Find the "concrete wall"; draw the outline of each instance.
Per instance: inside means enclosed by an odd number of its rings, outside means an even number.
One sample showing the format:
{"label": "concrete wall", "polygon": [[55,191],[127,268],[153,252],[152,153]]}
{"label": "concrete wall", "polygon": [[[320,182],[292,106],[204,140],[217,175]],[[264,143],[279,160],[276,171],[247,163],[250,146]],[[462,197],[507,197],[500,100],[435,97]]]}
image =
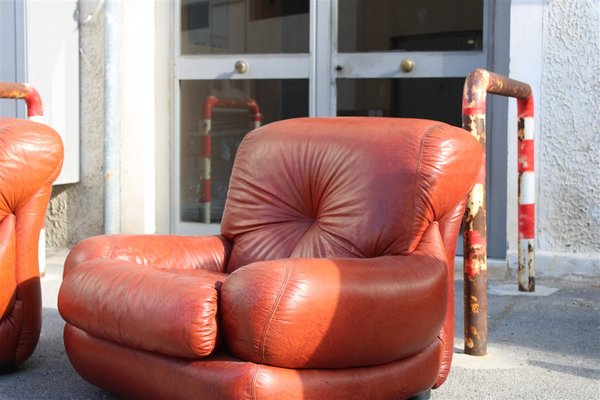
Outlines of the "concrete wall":
{"label": "concrete wall", "polygon": [[[541,275],[586,274],[600,275],[600,191],[597,186],[600,169],[600,115],[599,111],[600,75],[600,2],[596,0],[513,0],[511,4],[511,33],[510,76],[532,84],[536,103],[536,164],[537,184],[536,271]],[[508,204],[508,228],[509,250],[507,255],[511,269],[516,270],[517,228],[516,138],[509,137],[508,149],[509,165]],[[509,110],[509,127],[516,123],[514,103]]]}
{"label": "concrete wall", "polygon": [[540,165],[540,180],[539,245],[541,249],[569,253],[600,252],[600,190],[598,186],[600,175],[600,4],[599,0],[555,0],[547,2],[544,12],[544,27],[542,87],[542,130],[539,149]]}
{"label": "concrete wall", "polygon": [[[104,54],[103,39],[103,8],[96,14],[86,23],[80,25],[80,173],[80,183],[55,186],[47,215],[47,246],[51,248],[70,246],[84,238],[102,233],[103,229],[103,92],[103,58]],[[85,22],[89,15],[97,10],[98,0],[80,0],[80,20]]]}
{"label": "concrete wall", "polygon": [[[129,0],[121,5],[122,66],[121,71],[121,140],[120,144],[121,190],[121,218],[120,225],[122,233],[169,233],[170,192],[169,188],[171,105],[170,94],[172,90],[171,47],[170,3],[165,1]],[[78,184],[55,186],[47,217],[47,246],[51,248],[71,246],[87,237],[100,234],[104,232],[103,203],[104,181],[103,161],[104,133],[104,6],[100,0],[80,0],[80,106],[81,178]]]}
{"label": "concrete wall", "polygon": [[541,260],[546,260],[548,268],[559,273],[569,272],[600,274],[600,191],[598,184],[600,177],[600,3],[596,0],[554,0],[547,3],[544,7],[542,93],[542,130],[539,148],[540,165],[538,229]]}

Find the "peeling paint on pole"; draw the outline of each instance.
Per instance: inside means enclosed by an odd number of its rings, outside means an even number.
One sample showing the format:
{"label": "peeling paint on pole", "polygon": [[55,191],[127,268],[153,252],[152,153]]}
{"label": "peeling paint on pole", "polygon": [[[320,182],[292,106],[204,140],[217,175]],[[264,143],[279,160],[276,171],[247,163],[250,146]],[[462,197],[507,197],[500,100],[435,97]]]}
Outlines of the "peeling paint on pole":
{"label": "peeling paint on pole", "polygon": [[[485,355],[487,351],[487,257],[485,181],[486,177],[486,101],[487,93],[498,94],[519,99],[519,236],[520,243],[519,252],[519,287],[521,291],[521,275],[529,274],[527,291],[533,291],[534,206],[533,145],[533,101],[529,85],[478,68],[468,75],[465,82],[462,105],[462,127],[472,134],[480,143],[483,153],[482,165],[475,185],[469,194],[463,222],[464,259],[464,350],[467,355]],[[527,246],[522,253],[521,246]],[[520,266],[522,258],[524,267]]]}
{"label": "peeling paint on pole", "polygon": [[481,145],[483,156],[481,167],[475,185],[469,194],[463,222],[464,266],[464,350],[466,354],[475,355],[485,355],[487,351],[487,296],[486,292],[487,272],[486,203],[485,199],[486,191],[486,123],[485,119],[486,105],[486,92],[489,82],[489,72],[481,70],[476,70],[470,74],[466,81],[463,95],[462,114],[463,128],[471,133]]}

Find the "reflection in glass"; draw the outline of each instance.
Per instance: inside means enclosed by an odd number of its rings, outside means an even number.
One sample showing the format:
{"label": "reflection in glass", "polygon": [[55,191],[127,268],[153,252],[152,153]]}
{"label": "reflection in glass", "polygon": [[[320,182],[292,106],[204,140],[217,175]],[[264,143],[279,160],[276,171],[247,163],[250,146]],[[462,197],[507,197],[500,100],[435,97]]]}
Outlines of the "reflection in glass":
{"label": "reflection in glass", "polygon": [[309,53],[309,0],[181,0],[181,54],[246,54],[269,53]]}
{"label": "reflection in glass", "polygon": [[445,122],[452,125],[461,126],[462,91],[464,83],[464,78],[413,78],[409,79],[337,79],[337,116],[380,116],[430,119]]}
{"label": "reflection in glass", "polygon": [[338,52],[410,51],[447,51],[482,50],[483,0],[428,0],[408,1],[386,0],[339,0],[338,33]]}
{"label": "reflection in glass", "polygon": [[[206,222],[219,223],[223,212],[231,172],[237,149],[243,138],[255,125],[255,106],[245,106],[253,101],[257,106],[262,117],[262,124],[290,118],[308,116],[308,81],[304,79],[292,79],[288,80],[195,80],[181,81],[180,179],[180,196],[181,222]],[[229,104],[213,106],[208,122],[204,106],[210,95]]]}

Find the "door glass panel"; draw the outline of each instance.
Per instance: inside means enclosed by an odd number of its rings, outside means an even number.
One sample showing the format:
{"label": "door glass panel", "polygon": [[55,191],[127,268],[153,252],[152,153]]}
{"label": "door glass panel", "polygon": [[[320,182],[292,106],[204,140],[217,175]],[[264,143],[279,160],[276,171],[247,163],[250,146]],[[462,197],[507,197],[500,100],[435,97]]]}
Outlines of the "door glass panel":
{"label": "door glass panel", "polygon": [[483,38],[483,0],[430,0],[408,1],[386,0],[339,0],[338,15],[338,52],[410,51],[446,51],[481,50]]}
{"label": "door glass panel", "polygon": [[452,125],[461,126],[462,91],[464,83],[464,78],[412,78],[408,79],[337,79],[337,116],[380,116],[430,119],[445,122]]}
{"label": "door glass panel", "polygon": [[309,53],[309,0],[181,0],[181,53],[185,55],[192,54],[246,54],[269,53]]}
{"label": "door glass panel", "polygon": [[[238,147],[242,139],[255,125],[256,110],[260,112],[263,124],[285,119],[308,116],[308,92],[309,88],[307,79],[291,79],[287,80],[181,80],[180,121],[180,199],[181,221],[219,223],[223,212],[233,161]],[[221,102],[212,107],[206,107],[208,96],[213,96]]]}

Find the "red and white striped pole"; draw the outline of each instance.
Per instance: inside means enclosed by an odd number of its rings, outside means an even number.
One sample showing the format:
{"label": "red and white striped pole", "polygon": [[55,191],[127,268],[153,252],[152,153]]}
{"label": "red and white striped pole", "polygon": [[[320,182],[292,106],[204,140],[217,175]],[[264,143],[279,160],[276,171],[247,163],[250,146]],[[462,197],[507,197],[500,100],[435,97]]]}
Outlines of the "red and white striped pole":
{"label": "red and white striped pole", "polygon": [[[41,97],[36,89],[26,83],[0,82],[0,98],[5,98],[20,99],[24,100],[27,106],[27,118],[35,122],[44,123],[43,114],[43,105]],[[46,249],[45,242],[46,232],[44,219],[40,234],[38,246],[38,265],[40,276],[44,276],[46,267]]]}
{"label": "red and white striped pole", "polygon": [[211,148],[212,142],[210,133],[212,126],[212,111],[214,106],[218,103],[218,99],[214,96],[208,96],[204,103],[200,129],[202,140],[202,170],[201,174],[202,181],[200,199],[199,198],[203,211],[203,223],[210,223],[211,217]]}
{"label": "red and white striped pole", "polygon": [[535,206],[534,143],[534,109],[533,96],[518,100],[518,175],[519,194],[518,201],[518,237],[519,241],[518,252],[518,287],[519,291],[531,292],[535,291]]}
{"label": "red and white striped pole", "polygon": [[219,98],[215,96],[208,96],[205,100],[202,111],[200,133],[201,131],[203,149],[202,156],[202,183],[200,201],[203,211],[203,223],[211,223],[211,147],[212,141],[211,137],[212,121],[212,113],[214,108],[245,109],[249,110],[250,119],[253,129],[255,129],[261,126],[262,116],[258,105],[254,99],[241,99]]}

